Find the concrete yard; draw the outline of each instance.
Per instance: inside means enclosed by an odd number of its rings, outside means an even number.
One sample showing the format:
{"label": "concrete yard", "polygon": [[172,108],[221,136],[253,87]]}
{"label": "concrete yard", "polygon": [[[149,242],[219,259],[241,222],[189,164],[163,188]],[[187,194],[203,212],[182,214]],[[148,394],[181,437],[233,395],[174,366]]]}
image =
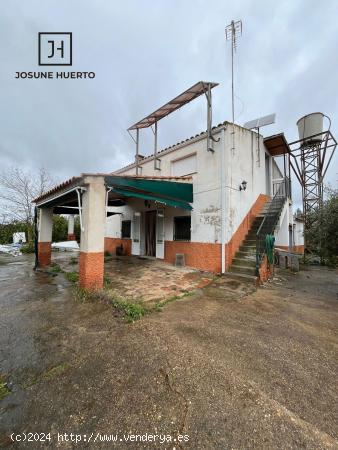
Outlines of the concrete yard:
{"label": "concrete yard", "polygon": [[[0,350],[0,380],[6,381],[11,393],[0,401],[0,446],[21,449],[54,448],[185,449],[338,449],[338,296],[338,279],[336,271],[315,267],[296,274],[279,271],[272,282],[257,290],[252,286],[227,277],[215,278],[193,274],[187,286],[181,283],[188,269],[171,272],[169,267],[154,266],[159,275],[156,282],[171,287],[167,293],[194,289],[194,294],[171,302],[133,323],[127,323],[112,306],[102,302],[80,302],[73,296],[73,285],[60,273],[50,274],[32,272],[32,256],[17,257],[0,256],[0,295],[1,309]],[[22,433],[51,433],[51,441],[12,443],[10,435]],[[168,437],[165,443],[133,440],[129,436],[138,434],[144,437],[149,433]],[[76,444],[64,438],[64,432],[77,434],[81,440]],[[109,435],[117,436],[117,443],[102,441]],[[119,263],[115,261],[110,266],[112,279]],[[188,436],[188,441],[177,443],[178,434]],[[154,283],[148,278],[147,290],[151,291]],[[128,275],[131,286],[134,282],[131,270]],[[120,287],[122,298],[128,283]],[[170,279],[166,281],[165,270]]]}

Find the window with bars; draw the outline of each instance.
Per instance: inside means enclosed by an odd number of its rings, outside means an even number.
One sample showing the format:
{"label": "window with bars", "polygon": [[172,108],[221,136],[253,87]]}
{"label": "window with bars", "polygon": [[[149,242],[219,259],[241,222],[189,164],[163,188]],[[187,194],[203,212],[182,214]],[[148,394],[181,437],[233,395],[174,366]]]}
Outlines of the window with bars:
{"label": "window with bars", "polygon": [[191,216],[181,216],[179,217],[174,217],[174,240],[177,241],[190,241],[191,239]]}

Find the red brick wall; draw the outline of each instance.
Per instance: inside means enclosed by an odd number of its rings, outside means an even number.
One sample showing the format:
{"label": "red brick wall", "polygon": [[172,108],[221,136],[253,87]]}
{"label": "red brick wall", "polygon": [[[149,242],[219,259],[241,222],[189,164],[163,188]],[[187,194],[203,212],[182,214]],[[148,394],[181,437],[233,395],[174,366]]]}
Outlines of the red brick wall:
{"label": "red brick wall", "polygon": [[42,267],[47,266],[51,264],[51,242],[38,242],[38,256],[39,266]]}
{"label": "red brick wall", "polygon": [[225,268],[228,269],[232,262],[232,260],[246,236],[251,227],[252,224],[257,215],[261,212],[265,204],[270,198],[269,196],[264,194],[260,194],[255,202],[239,226],[229,242],[225,245]]}
{"label": "red brick wall", "polygon": [[187,266],[194,267],[201,270],[219,273],[221,272],[221,244],[191,242],[169,241],[165,241],[165,256],[164,260],[169,263],[174,264],[175,262],[175,257],[176,253],[181,253],[185,254],[185,263]]}
{"label": "red brick wall", "polygon": [[104,252],[90,253],[80,252],[79,265],[79,281],[80,287],[87,289],[99,289],[103,287],[104,263]]}
{"label": "red brick wall", "polygon": [[75,241],[76,239],[76,237],[74,233],[72,234],[68,234],[67,239],[69,241]]}
{"label": "red brick wall", "polygon": [[107,238],[107,236],[105,239],[104,250],[114,254],[116,254],[116,248],[122,245],[123,245],[124,253],[127,255],[131,255],[131,246],[132,242],[131,239],[108,238]]}

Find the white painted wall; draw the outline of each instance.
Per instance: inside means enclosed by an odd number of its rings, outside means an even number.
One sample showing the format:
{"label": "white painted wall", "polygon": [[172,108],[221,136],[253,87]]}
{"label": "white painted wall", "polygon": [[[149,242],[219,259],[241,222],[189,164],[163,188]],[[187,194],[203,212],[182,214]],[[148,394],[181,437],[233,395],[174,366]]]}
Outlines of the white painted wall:
{"label": "white painted wall", "polygon": [[[192,174],[194,200],[191,215],[191,241],[198,242],[221,243],[221,151],[224,150],[225,191],[225,242],[229,241],[260,194],[266,194],[265,167],[265,149],[262,136],[258,136],[256,132],[245,129],[239,126],[235,126],[235,150],[232,152],[232,126],[224,126],[216,129],[214,137],[220,141],[213,143],[214,153],[206,150],[206,134],[159,153],[158,156],[161,160],[161,171],[155,170],[153,159],[146,159],[140,162],[142,169],[142,176],[173,176],[173,162],[190,155],[196,154],[196,173]],[[165,207],[165,240],[172,240],[173,228],[173,216],[178,215],[187,215],[189,211]],[[143,212],[142,201],[129,199],[128,206]],[[130,166],[115,173],[122,175],[136,175],[135,166]],[[112,235],[118,233],[114,219],[109,219],[112,223],[107,226],[107,234]],[[247,181],[247,191],[237,191],[243,180]],[[272,184],[272,158],[269,158],[271,180]],[[222,130],[224,130],[224,144],[220,139]],[[131,213],[126,210],[125,214]]]}
{"label": "white painted wall", "polygon": [[[289,229],[289,225],[293,226],[293,220],[292,203],[289,199],[285,204],[282,212],[280,218],[279,222],[274,233],[275,237],[275,246],[278,247],[278,245],[283,246],[289,246],[290,240]],[[292,246],[292,241],[291,244]]]}
{"label": "white painted wall", "polygon": [[294,245],[298,246],[300,245],[304,245],[304,222],[299,220],[294,219],[293,230]]}

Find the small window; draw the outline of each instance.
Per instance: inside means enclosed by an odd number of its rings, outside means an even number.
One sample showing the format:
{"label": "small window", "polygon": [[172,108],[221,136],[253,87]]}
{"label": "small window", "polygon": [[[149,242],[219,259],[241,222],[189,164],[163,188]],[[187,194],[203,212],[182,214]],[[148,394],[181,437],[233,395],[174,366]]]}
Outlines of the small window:
{"label": "small window", "polygon": [[124,238],[130,238],[131,236],[131,221],[129,220],[126,220],[122,221],[121,237]]}
{"label": "small window", "polygon": [[191,216],[182,216],[180,217],[175,217],[174,220],[174,240],[189,241],[191,240]]}

